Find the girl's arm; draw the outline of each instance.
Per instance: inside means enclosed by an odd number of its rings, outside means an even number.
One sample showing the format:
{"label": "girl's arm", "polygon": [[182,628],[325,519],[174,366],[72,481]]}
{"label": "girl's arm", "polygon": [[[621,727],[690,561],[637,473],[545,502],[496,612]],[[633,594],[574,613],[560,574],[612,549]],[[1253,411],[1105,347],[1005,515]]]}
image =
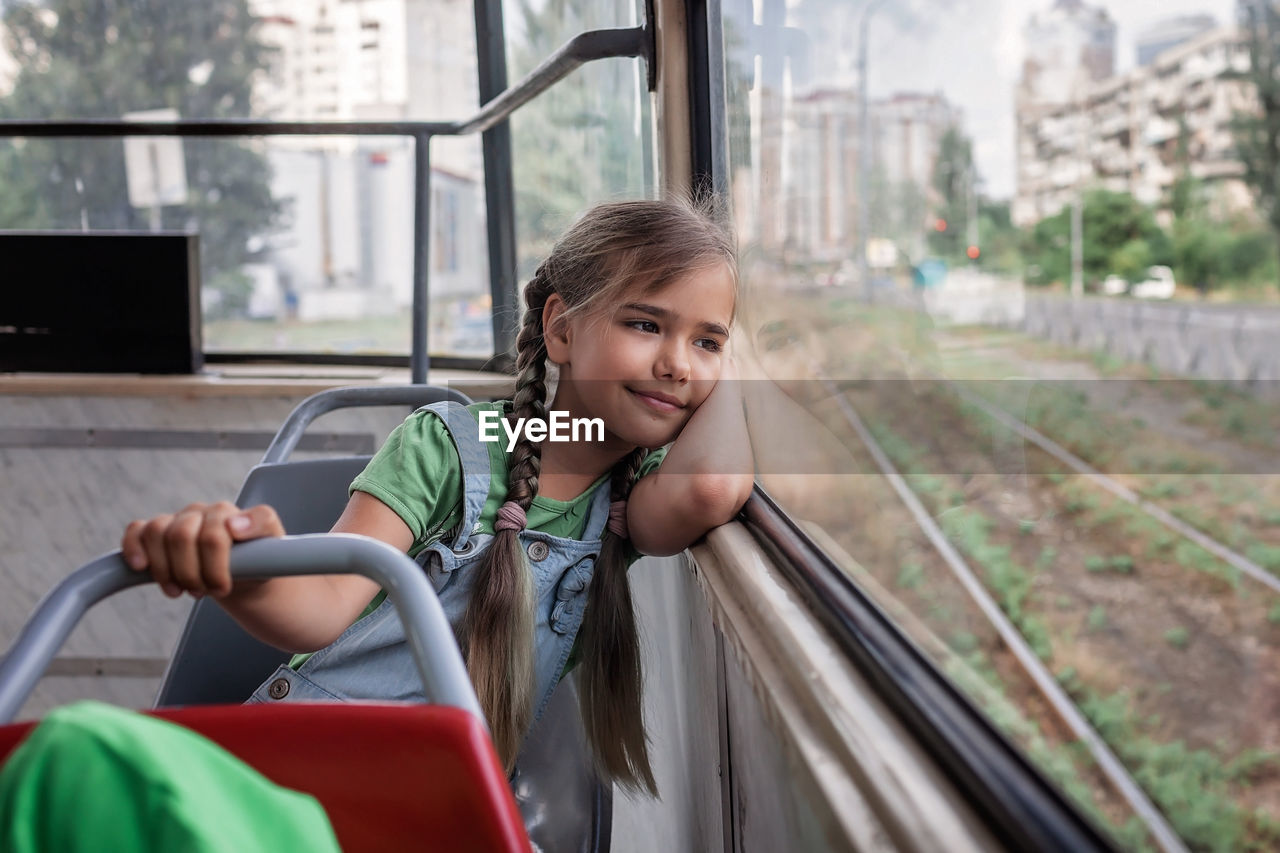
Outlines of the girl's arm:
{"label": "girl's arm", "polygon": [[[229,569],[229,554],[232,543],[286,533],[274,509],[264,505],[241,511],[228,501],[210,505],[193,504],[175,515],[160,516],[145,522],[136,521],[128,526],[121,546],[125,561],[136,570],[149,569],[167,595],[176,596],[185,590],[198,597],[210,593],[252,636],[286,651],[305,652],[324,648],[349,627],[378,592],[378,583],[361,575],[302,576],[238,582],[232,587]],[[414,540],[411,531],[395,512],[373,496],[356,491],[332,531],[358,533],[382,540],[405,552]]]}
{"label": "girl's arm", "polygon": [[637,482],[628,501],[628,527],[633,546],[642,553],[659,557],[679,553],[712,528],[731,521],[746,501],[754,485],[754,463],[744,416],[740,385],[733,362],[727,359],[721,377],[705,401],[692,415],[672,445],[658,470]]}

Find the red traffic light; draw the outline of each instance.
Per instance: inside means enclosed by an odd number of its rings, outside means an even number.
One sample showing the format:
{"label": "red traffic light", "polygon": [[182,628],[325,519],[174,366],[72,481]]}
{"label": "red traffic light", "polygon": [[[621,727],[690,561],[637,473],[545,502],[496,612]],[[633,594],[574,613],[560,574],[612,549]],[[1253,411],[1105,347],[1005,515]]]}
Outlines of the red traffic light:
{"label": "red traffic light", "polygon": [[978,246],[974,245],[969,245],[966,251],[967,257],[972,260],[976,260],[980,255],[980,250]]}
{"label": "red traffic light", "polygon": [[947,221],[943,218],[936,218],[934,225],[935,231],[940,232],[945,232],[947,228]]}

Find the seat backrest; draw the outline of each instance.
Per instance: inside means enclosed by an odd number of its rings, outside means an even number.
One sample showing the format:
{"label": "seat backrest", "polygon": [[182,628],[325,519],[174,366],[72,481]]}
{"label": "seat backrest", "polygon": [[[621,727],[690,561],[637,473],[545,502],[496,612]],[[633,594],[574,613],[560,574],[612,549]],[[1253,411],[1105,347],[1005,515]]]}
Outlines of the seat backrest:
{"label": "seat backrest", "polygon": [[[148,713],[179,724],[218,743],[278,785],[312,794],[325,809],[343,851],[435,850],[524,853],[530,850],[519,813],[507,787],[507,781],[480,720],[463,710],[447,706],[358,704],[330,705],[285,704],[167,709]],[[0,764],[34,724],[0,726]]]}
{"label": "seat backrest", "polygon": [[[244,701],[289,655],[252,637],[209,598],[195,603],[165,674],[155,703],[157,707],[202,704],[236,703]],[[250,471],[235,503],[243,508],[265,503],[275,508],[289,534],[328,532],[347,503],[347,487],[368,462],[368,455],[258,465]]]}

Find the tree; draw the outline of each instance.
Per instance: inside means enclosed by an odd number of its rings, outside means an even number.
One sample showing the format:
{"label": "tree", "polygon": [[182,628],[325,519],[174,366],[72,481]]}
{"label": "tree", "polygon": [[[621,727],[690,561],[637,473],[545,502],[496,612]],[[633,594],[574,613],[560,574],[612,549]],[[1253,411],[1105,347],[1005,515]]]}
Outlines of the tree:
{"label": "tree", "polygon": [[980,253],[978,264],[991,272],[1013,274],[1021,272],[1023,264],[1021,253],[1021,232],[1011,221],[1011,207],[1010,202],[980,197],[978,201],[978,229]]}
{"label": "tree", "polygon": [[[636,60],[611,59],[581,67],[512,117],[519,276],[526,280],[575,216],[592,203],[628,196],[642,196],[648,191],[644,147],[645,132],[635,133],[649,99],[641,97],[637,106],[635,84]],[[617,14],[614,4],[576,0],[519,0],[509,32],[513,80],[533,69],[575,35],[589,29],[616,26]]]}
{"label": "tree", "polygon": [[1245,167],[1245,181],[1250,187],[1278,245],[1280,245],[1280,12],[1272,0],[1241,0],[1238,5],[1241,29],[1247,42],[1249,55],[1249,68],[1245,76],[1255,91],[1259,108],[1255,114],[1238,114],[1232,122],[1238,157]]}
{"label": "tree", "polygon": [[[52,0],[8,6],[3,16],[4,45],[21,69],[8,96],[0,100],[0,118],[115,118],[140,109],[173,108],[184,118],[250,117],[252,78],[269,63],[272,51],[257,38],[257,23],[244,0],[206,0],[200,3],[174,3],[169,0],[131,0],[126,4],[97,0]],[[148,230],[149,212],[129,205],[122,140],[32,139],[0,143],[0,227]],[[206,284],[223,294],[223,310],[235,311],[247,297],[247,283],[239,268],[251,258],[250,239],[271,229],[280,209],[270,196],[270,165],[253,144],[224,139],[185,138],[184,149],[189,194],[186,204],[163,208],[161,226],[168,229],[198,229]]]}
{"label": "tree", "polygon": [[889,238],[905,261],[918,262],[924,250],[924,225],[928,212],[928,201],[923,189],[909,178],[899,181],[892,181],[882,166],[873,170],[868,181],[871,236]]}
{"label": "tree", "polygon": [[[1150,264],[1170,264],[1173,260],[1173,246],[1168,236],[1156,221],[1153,211],[1129,194],[1103,190],[1094,190],[1085,194],[1083,202],[1083,266],[1086,279],[1098,280],[1110,274],[1122,274],[1120,268],[1135,276],[1140,265],[1142,273]],[[1029,232],[1024,248],[1031,283],[1042,284],[1070,280],[1070,210],[1065,208],[1056,215],[1042,220]]]}
{"label": "tree", "polygon": [[944,133],[939,143],[939,150],[932,178],[932,186],[939,199],[937,211],[938,227],[930,235],[930,248],[936,253],[945,257],[957,258],[964,257],[967,243],[971,195],[976,192],[977,177],[974,166],[970,141],[956,126],[950,126]]}

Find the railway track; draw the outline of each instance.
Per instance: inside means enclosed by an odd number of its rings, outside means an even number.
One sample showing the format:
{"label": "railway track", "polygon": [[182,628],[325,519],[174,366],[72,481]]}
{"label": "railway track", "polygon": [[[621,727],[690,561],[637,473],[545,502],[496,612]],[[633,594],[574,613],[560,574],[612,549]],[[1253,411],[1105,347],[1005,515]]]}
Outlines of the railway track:
{"label": "railway track", "polygon": [[[822,382],[884,476],[948,567],[994,628],[1001,640],[1034,685],[1059,721],[1079,741],[1084,744],[1109,783],[1147,827],[1153,840],[1165,853],[1186,853],[1187,849],[1178,834],[1128,771],[1030,646],[1019,630],[1006,615],[964,558],[948,538],[872,434],[844,392],[832,380],[823,378]],[[823,376],[815,364],[813,375]]]}

